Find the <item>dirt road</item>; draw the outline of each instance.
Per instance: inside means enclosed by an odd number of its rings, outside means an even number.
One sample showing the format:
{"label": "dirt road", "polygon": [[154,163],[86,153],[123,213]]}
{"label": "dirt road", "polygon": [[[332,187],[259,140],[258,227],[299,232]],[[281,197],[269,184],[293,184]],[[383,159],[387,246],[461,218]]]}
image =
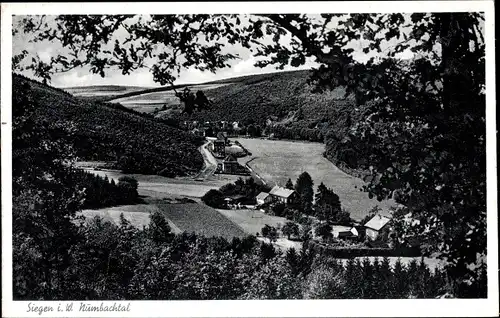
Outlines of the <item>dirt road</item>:
{"label": "dirt road", "polygon": [[199,150],[203,157],[204,161],[204,167],[196,177],[195,179],[201,181],[201,180],[205,180],[210,177],[214,174],[217,168],[217,162],[215,158],[212,154],[207,148],[211,145],[212,141],[207,141],[205,144],[199,147]]}

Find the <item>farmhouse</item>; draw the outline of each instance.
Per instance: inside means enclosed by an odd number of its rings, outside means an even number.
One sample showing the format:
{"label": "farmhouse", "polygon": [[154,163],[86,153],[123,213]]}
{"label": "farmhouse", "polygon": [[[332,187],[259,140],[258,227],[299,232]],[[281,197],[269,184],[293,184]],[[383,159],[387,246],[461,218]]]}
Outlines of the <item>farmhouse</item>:
{"label": "farmhouse", "polygon": [[261,205],[263,204],[272,202],[272,196],[269,195],[271,194],[264,192],[262,192],[258,194],[256,198],[257,204],[257,205]]}
{"label": "farmhouse", "polygon": [[364,225],[366,230],[366,236],[372,240],[376,240],[378,236],[383,229],[387,227],[390,221],[390,218],[377,214]]}
{"label": "farmhouse", "polygon": [[274,187],[273,187],[269,193],[272,198],[273,201],[282,202],[288,204],[292,204],[297,202],[298,198],[298,194],[294,190],[290,190],[282,187],[276,186]]}
{"label": "farmhouse", "polygon": [[238,173],[240,169],[240,166],[236,158],[232,155],[228,155],[223,161],[221,165],[221,169],[223,173],[227,173],[229,174],[234,173]]}

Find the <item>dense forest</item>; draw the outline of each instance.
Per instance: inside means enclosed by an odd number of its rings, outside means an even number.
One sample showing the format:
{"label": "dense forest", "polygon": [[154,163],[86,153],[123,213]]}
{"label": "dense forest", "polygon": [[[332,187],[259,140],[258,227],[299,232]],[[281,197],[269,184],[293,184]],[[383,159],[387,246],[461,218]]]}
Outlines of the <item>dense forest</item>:
{"label": "dense forest", "polygon": [[13,79],[13,94],[29,94],[38,104],[35,110],[38,119],[46,125],[60,125],[68,128],[58,138],[65,139],[74,148],[76,156],[81,160],[114,161],[114,167],[130,173],[158,174],[166,176],[174,176],[191,174],[201,170],[203,159],[197,148],[202,142],[199,138],[145,115],[139,115],[131,111],[124,111],[118,106],[79,100],[64,92],[14,74]]}

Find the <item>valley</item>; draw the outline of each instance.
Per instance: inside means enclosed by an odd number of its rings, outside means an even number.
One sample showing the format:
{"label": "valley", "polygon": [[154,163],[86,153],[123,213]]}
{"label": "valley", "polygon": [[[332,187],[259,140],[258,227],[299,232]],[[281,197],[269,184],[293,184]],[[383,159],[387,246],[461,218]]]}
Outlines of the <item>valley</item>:
{"label": "valley", "polygon": [[[25,15],[15,8],[6,23],[12,22],[12,60],[2,66],[11,66],[12,76],[1,77],[8,89],[2,98],[3,130],[7,129],[5,150],[8,211],[5,215],[12,263],[6,262],[13,301],[99,300],[104,301],[172,300],[216,300],[493,298],[490,273],[497,271],[490,252],[491,234],[491,183],[486,171],[494,169],[485,156],[491,140],[491,100],[486,76],[493,67],[485,52],[491,16],[479,5],[469,10],[434,12],[369,13],[265,14],[200,14],[194,13]],[[283,314],[281,306],[272,306],[273,312],[259,308],[259,316]],[[320,311],[302,306],[292,314],[311,315]],[[364,316],[385,314],[365,305]]]}

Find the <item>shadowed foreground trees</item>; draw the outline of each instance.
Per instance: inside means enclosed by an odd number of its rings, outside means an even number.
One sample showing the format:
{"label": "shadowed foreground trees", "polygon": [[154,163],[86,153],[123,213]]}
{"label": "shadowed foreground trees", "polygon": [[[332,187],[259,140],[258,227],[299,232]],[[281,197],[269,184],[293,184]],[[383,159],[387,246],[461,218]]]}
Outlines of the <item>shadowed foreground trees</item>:
{"label": "shadowed foreground trees", "polygon": [[[67,261],[69,266],[52,272],[52,285],[28,283],[29,288],[20,288],[28,282],[25,276],[14,276],[14,299],[21,300],[45,299],[94,300],[145,300],[266,299],[397,298],[433,298],[447,292],[443,271],[433,272],[425,265],[415,261],[408,266],[397,262],[393,271],[386,260],[372,262],[349,259],[344,265],[338,260],[315,256],[306,250],[296,253],[293,249],[285,254],[251,236],[241,239],[236,238],[229,242],[221,238],[207,238],[186,233],[173,235],[161,214],[153,214],[149,226],[142,230],[135,228],[122,216],[118,225],[107,222],[98,217],[88,220],[84,226],[79,226],[74,234],[80,242],[70,247]],[[19,262],[19,270],[31,270],[29,261],[33,255],[28,253],[25,262]],[[37,277],[36,270],[32,276]]]}

